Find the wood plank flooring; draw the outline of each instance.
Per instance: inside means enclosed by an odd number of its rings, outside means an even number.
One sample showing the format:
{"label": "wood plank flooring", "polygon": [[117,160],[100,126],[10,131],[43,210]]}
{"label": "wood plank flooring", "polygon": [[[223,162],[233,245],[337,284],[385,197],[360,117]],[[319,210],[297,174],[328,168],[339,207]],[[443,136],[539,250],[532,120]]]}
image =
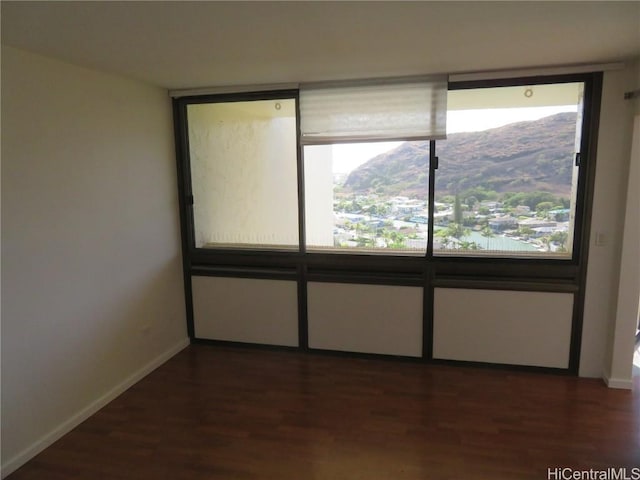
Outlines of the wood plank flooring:
{"label": "wood plank flooring", "polygon": [[636,378],[635,392],[607,389],[600,380],[485,369],[341,357],[193,344],[10,476],[10,480],[45,479],[235,479],[312,480],[479,479],[546,479],[548,467],[569,467],[580,469],[640,466],[640,385]]}

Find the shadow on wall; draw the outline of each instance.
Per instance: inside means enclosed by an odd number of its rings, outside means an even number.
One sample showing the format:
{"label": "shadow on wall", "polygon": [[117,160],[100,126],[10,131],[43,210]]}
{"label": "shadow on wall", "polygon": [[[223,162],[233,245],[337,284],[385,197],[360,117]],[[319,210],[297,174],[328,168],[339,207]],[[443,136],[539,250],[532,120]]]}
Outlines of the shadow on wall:
{"label": "shadow on wall", "polygon": [[[141,273],[138,279],[131,279],[127,285],[121,285],[121,304],[117,307],[120,311],[112,317],[115,324],[108,331],[109,335],[102,339],[100,349],[101,355],[96,357],[96,361],[103,365],[107,362],[113,362],[115,357],[123,363],[123,367],[141,358],[147,359],[156,354],[159,347],[168,345],[177,338],[186,337],[186,323],[182,296],[183,288],[181,272],[176,273],[176,266],[181,265],[181,257],[176,257],[159,266]],[[149,350],[142,354],[134,349]]]}
{"label": "shadow on wall", "polygon": [[[35,360],[30,368],[39,372],[36,381],[22,382],[20,389],[13,384],[11,398],[3,392],[3,470],[11,471],[67,432],[103,401],[109,401],[139,375],[145,375],[152,364],[177,348],[178,342],[184,342],[187,336],[184,310],[182,276],[180,271],[181,257],[175,256],[161,264],[150,266],[135,273],[114,278],[99,278],[91,280],[97,292],[108,290],[109,294],[98,300],[93,299],[74,311],[66,313],[75,317],[73,330],[66,328],[58,321],[58,327],[65,335],[52,342],[48,354]],[[45,397],[47,408],[42,408]]]}

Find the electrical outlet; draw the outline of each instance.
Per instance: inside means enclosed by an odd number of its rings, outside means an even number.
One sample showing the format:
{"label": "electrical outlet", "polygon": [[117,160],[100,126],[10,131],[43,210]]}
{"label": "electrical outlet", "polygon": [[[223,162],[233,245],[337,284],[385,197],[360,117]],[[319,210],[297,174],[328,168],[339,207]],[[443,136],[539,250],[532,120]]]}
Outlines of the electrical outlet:
{"label": "electrical outlet", "polygon": [[602,232],[596,232],[595,239],[595,245],[598,246],[605,246],[607,242],[607,238],[606,235]]}

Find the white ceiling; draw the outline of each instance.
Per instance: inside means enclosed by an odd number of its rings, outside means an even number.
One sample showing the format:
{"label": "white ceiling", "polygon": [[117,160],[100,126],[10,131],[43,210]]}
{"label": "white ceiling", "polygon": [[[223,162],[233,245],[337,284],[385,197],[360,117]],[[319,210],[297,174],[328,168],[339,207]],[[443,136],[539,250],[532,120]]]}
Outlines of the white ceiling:
{"label": "white ceiling", "polygon": [[81,65],[135,78],[168,88],[190,88],[212,86],[294,82],[432,73],[448,73],[628,60],[640,56],[640,1],[620,2],[399,2],[185,2],[23,2],[1,1],[2,43]]}

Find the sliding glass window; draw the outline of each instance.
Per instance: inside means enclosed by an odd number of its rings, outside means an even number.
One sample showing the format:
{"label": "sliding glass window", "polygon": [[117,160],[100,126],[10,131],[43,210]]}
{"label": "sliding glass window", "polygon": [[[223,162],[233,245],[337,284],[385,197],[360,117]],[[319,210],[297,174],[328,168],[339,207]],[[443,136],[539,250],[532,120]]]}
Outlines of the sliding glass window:
{"label": "sliding glass window", "polygon": [[580,142],[582,127],[584,82],[465,89],[449,91],[448,101],[447,140],[436,143],[439,165],[435,178],[434,255],[449,255],[572,259],[577,195],[578,190]]}

